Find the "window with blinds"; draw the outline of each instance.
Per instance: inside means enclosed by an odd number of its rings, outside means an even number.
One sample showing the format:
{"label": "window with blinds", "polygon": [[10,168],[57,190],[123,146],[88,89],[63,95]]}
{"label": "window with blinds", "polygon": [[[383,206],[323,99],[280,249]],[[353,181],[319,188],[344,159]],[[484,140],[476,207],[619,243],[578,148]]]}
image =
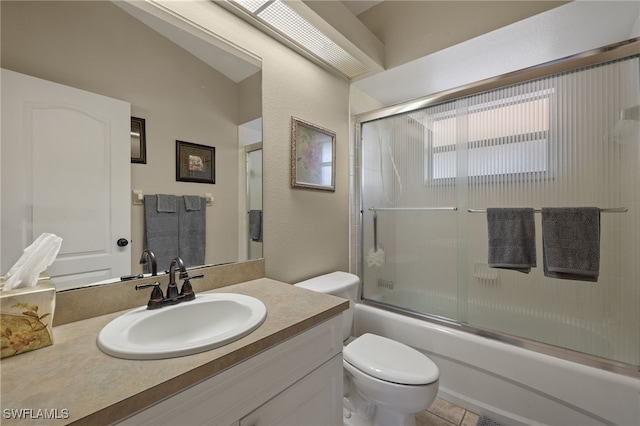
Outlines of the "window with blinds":
{"label": "window with blinds", "polygon": [[451,179],[456,177],[456,145],[460,138],[469,143],[469,166],[467,176],[504,176],[528,172],[549,172],[548,150],[550,117],[553,89],[533,90],[529,87],[522,87],[516,95],[512,90],[503,90],[491,95],[491,99],[481,96],[449,103],[444,107],[436,107],[431,115],[427,110],[428,148],[425,153],[425,177],[426,181],[438,179]]}

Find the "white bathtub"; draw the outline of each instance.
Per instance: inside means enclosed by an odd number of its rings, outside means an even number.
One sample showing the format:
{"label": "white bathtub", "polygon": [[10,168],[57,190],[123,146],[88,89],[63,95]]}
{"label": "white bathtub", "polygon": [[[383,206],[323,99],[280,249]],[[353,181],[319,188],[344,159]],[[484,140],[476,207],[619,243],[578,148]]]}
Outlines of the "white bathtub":
{"label": "white bathtub", "polygon": [[417,319],[357,303],[355,315],[355,336],[370,332],[385,336],[412,346],[426,354],[437,364],[441,371],[439,396],[479,414],[485,414],[504,425],[573,425],[580,426],[605,424],[636,426],[640,425],[640,379],[606,371],[557,358]]}

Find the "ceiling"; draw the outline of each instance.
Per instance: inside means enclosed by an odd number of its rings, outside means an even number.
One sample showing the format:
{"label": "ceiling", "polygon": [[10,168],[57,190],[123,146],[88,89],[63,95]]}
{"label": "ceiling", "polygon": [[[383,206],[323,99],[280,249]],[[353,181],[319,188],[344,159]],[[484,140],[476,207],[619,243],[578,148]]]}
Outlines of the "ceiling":
{"label": "ceiling", "polygon": [[[504,24],[477,30],[475,35],[469,34],[462,39],[454,42],[445,34],[439,41],[424,41],[424,44],[435,43],[422,53],[396,66],[387,66],[385,70],[353,82],[353,86],[379,102],[383,106],[394,105],[542,64],[640,36],[640,1],[590,0],[563,3],[543,2],[554,7],[512,22]],[[384,29],[385,14],[389,14],[389,7],[395,8],[410,2],[387,0],[362,13],[359,18],[380,34],[380,27],[374,27],[376,13],[380,14]],[[452,15],[443,19],[440,30],[445,32],[448,25],[455,26],[456,32],[462,29],[458,20]],[[492,13],[498,13],[506,4],[531,2],[504,2],[478,1],[470,3],[486,4],[488,8],[499,6]],[[393,40],[393,34],[386,34],[385,48],[401,50],[401,46]],[[440,1],[413,2],[427,8]],[[384,58],[389,61],[388,49]]]}
{"label": "ceiling", "polygon": [[[482,79],[495,76],[631,38],[637,35],[640,2],[605,0],[601,1],[471,0],[466,1],[428,0],[293,0],[288,3],[307,15],[333,38],[338,39],[369,67],[369,72],[351,79],[353,86],[383,106],[396,104]],[[160,20],[147,17],[138,7],[127,6],[127,2],[114,2],[182,47],[236,81],[240,81],[260,69],[259,58],[238,59],[221,46],[209,46],[210,40],[173,28]],[[176,2],[205,8],[212,5],[207,2]],[[224,4],[223,0],[213,0],[219,4]]]}
{"label": "ceiling", "polygon": [[[239,82],[260,71],[261,67],[259,60],[241,55],[237,50],[230,49],[226,43],[221,43],[218,38],[208,34],[204,31],[195,31],[192,26],[184,24],[179,11],[169,11],[174,13],[163,13],[169,10],[163,9],[148,2],[140,2],[114,1],[115,4],[137,19],[164,36],[202,61],[223,74],[235,82]],[[197,7],[204,7],[200,13],[206,13],[207,4],[203,2],[191,3]]]}
{"label": "ceiling", "polygon": [[365,11],[379,4],[385,0],[343,0],[342,3],[356,16]]}

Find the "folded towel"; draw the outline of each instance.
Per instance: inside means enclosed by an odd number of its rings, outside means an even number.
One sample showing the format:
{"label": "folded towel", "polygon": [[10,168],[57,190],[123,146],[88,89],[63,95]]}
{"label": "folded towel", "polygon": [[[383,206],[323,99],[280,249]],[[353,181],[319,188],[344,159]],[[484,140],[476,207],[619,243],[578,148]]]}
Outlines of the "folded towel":
{"label": "folded towel", "polygon": [[[185,195],[184,202],[177,203],[180,205],[178,230],[179,238],[179,250],[180,256],[186,266],[192,266],[203,265],[205,261],[206,233],[206,209],[192,210],[188,210],[186,204],[187,198]],[[201,206],[205,201],[203,197],[200,201]]]}
{"label": "folded towel", "polygon": [[548,277],[596,282],[599,274],[600,250],[600,210],[596,207],[584,207],[580,208],[542,208],[544,274]]}
{"label": "folded towel", "polygon": [[250,237],[252,241],[258,242],[262,242],[262,210],[249,210],[249,227]]}
{"label": "folded towel", "polygon": [[171,195],[157,194],[157,212],[161,212],[174,213],[177,211],[176,202],[176,196]]}
{"label": "folded towel", "polygon": [[158,270],[163,271],[169,268],[171,260],[179,255],[178,238],[178,214],[170,212],[158,212],[158,196],[154,195],[144,195],[144,248],[151,249],[154,253],[156,258]]}
{"label": "folded towel", "polygon": [[185,195],[184,198],[185,207],[186,211],[199,211],[201,208],[201,198],[198,196],[193,196]]}
{"label": "folded towel", "polygon": [[490,267],[496,268],[509,269],[525,273],[529,273],[536,264],[535,225],[533,208],[487,208],[488,237],[488,263]]}

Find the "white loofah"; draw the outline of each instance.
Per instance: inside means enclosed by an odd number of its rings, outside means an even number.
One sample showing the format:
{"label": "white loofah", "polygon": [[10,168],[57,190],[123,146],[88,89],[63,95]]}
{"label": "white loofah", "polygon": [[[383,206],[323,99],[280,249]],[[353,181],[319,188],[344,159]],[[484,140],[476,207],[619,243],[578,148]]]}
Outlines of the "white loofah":
{"label": "white loofah", "polygon": [[374,266],[379,267],[383,265],[385,261],[385,254],[383,249],[378,244],[377,251],[372,247],[369,251],[366,260],[368,266],[370,267]]}

